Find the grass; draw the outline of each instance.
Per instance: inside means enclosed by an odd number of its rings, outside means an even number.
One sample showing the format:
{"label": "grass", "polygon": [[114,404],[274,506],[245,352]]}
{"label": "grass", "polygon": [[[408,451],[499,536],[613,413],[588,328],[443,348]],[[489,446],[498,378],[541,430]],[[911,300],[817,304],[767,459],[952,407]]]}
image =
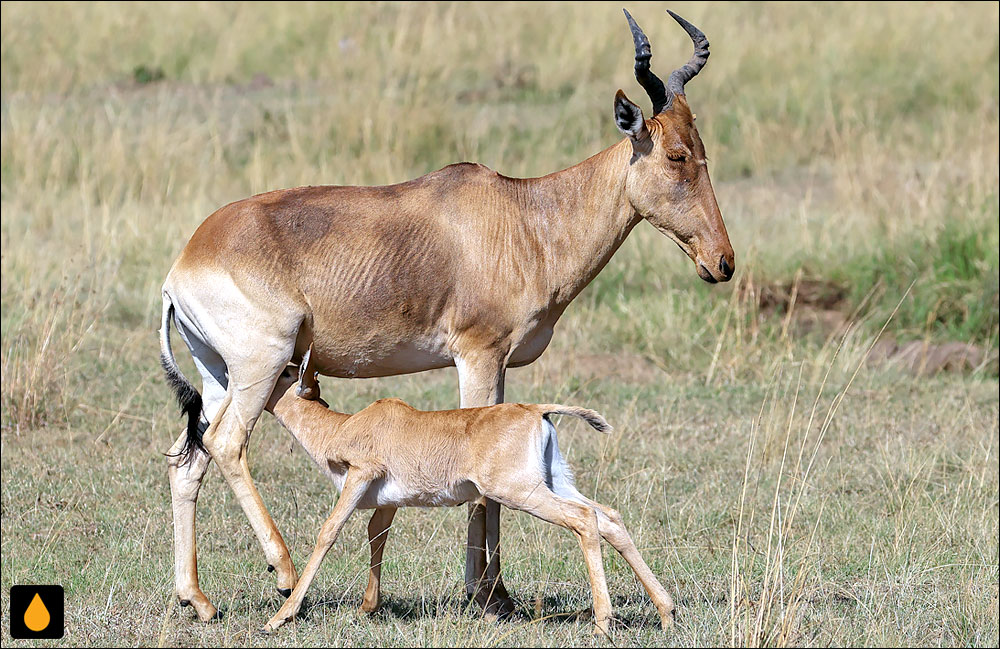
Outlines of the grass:
{"label": "grass", "polygon": [[[667,637],[625,563],[605,551],[619,645],[996,645],[998,638],[998,383],[995,366],[915,378],[898,367],[863,362],[875,337],[970,342],[995,355],[998,346],[999,133],[997,5],[684,4],[671,7],[704,29],[712,41],[712,62],[688,87],[739,266],[734,282],[709,288],[668,241],[643,224],[565,315],[543,359],[508,374],[508,400],[572,402],[602,410],[617,429],[608,439],[565,421],[561,436],[583,492],[620,509],[644,556],[679,603],[680,625]],[[157,363],[159,287],[170,264],[199,222],[220,205],[263,190],[307,184],[379,184],[406,180],[458,160],[476,160],[509,175],[538,175],[568,166],[617,141],[609,107],[618,86],[647,106],[632,76],[629,37],[618,5],[327,4],[1,4],[0,28],[2,417],[1,602],[6,617],[12,583],[63,583],[67,593],[67,641],[84,645],[590,645],[590,596],[578,547],[570,535],[520,514],[503,515],[504,575],[523,607],[515,622],[492,624],[466,608],[462,591],[464,509],[401,511],[387,548],[386,610],[369,620],[355,613],[367,565],[362,516],[351,521],[314,584],[306,617],[271,639],[254,635],[280,603],[246,519],[213,469],[199,502],[199,555],[204,590],[227,612],[221,624],[198,625],[173,600],[169,495],[162,455],[182,425]],[[301,567],[333,499],[332,491],[289,437],[266,417],[252,439],[253,476]],[[428,410],[458,403],[453,370],[368,381],[324,380],[324,395],[349,412],[390,394]],[[764,308],[759,298],[769,286],[795,286],[798,278],[818,279],[840,295],[849,330],[803,332],[787,310]],[[629,7],[650,36],[661,76],[688,57],[690,45],[657,5]]]}

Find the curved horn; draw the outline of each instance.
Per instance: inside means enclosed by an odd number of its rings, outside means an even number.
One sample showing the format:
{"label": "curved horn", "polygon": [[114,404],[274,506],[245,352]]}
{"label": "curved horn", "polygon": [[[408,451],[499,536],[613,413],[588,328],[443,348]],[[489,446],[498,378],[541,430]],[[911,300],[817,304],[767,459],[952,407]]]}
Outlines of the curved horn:
{"label": "curved horn", "polygon": [[684,94],[684,84],[698,74],[705,64],[710,54],[708,40],[704,33],[680,16],[668,9],[667,11],[674,20],[682,26],[691,38],[694,44],[695,51],[691,59],[685,65],[671,73],[666,86],[672,95]]}
{"label": "curved horn", "polygon": [[660,113],[670,102],[663,83],[657,76],[650,71],[651,48],[648,39],[627,10],[623,9],[631,30],[636,51],[635,58],[635,75],[637,80],[646,91],[653,104],[653,115]]}

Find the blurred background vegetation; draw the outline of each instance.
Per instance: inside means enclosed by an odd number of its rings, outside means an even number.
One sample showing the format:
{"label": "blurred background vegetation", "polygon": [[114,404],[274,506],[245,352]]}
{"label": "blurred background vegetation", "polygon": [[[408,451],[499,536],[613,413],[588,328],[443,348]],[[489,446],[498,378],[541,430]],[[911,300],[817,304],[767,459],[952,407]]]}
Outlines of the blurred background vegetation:
{"label": "blurred background vegetation", "polygon": [[[167,488],[156,452],[168,448],[178,428],[170,395],[160,379],[155,338],[163,277],[196,226],[217,207],[260,191],[310,184],[386,184],[406,180],[460,160],[478,161],[508,176],[536,176],[565,168],[618,141],[610,107],[619,86],[648,111],[648,100],[633,78],[629,32],[618,4],[38,3],[3,3],[0,35],[2,259],[4,590],[12,564],[7,512],[24,498],[11,485],[35,484],[50,454],[27,462],[24,450],[53,442],[70,463],[81,453],[100,462],[102,445],[80,452],[73,440],[98,441],[140,458],[153,491]],[[508,399],[540,400],[563,394],[616,410],[629,403],[654,439],[664,404],[701,403],[712,422],[711,398],[731,399],[732,421],[755,413],[777,379],[794,373],[822,399],[834,399],[863,365],[864,388],[886,400],[885,412],[929,411],[952,396],[978,403],[967,448],[988,449],[968,469],[996,476],[996,418],[1000,152],[998,4],[682,3],[669,5],[708,33],[712,59],[688,89],[737,258],[737,276],[730,284],[707,287],[671,243],[642,223],[599,277],[569,309],[539,366],[511,373]],[[393,392],[426,409],[458,403],[451,372],[371,382],[331,382],[325,393],[346,410]],[[691,42],[657,3],[628,5],[653,42],[653,69],[663,76],[690,57]],[[986,638],[996,639],[996,480],[975,538],[985,546],[994,586],[968,620],[993,610]],[[741,474],[746,428],[730,433]],[[878,349],[883,365],[863,361],[884,326]],[[960,634],[936,641],[976,644],[978,636]],[[628,385],[601,378],[617,365]],[[949,349],[960,356],[928,361],[932,351]],[[854,422],[862,433],[886,421]],[[731,641],[708,633],[687,640]],[[151,510],[165,505],[158,491]]]}

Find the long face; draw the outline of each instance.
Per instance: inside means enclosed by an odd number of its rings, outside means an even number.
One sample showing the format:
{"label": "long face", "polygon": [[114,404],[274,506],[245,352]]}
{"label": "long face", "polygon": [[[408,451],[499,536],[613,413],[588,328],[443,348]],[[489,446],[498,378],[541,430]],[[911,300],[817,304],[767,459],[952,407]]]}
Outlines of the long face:
{"label": "long face", "polygon": [[672,107],[645,121],[633,141],[634,154],[630,166],[626,188],[628,197],[636,212],[676,243],[695,264],[696,271],[701,278],[711,283],[729,281],[735,270],[735,257],[709,175],[704,146],[698,133],[693,115],[684,97],[680,95],[674,99]]}
{"label": "long face", "polygon": [[696,271],[701,278],[711,283],[730,280],[735,270],[734,254],[709,176],[704,147],[695,125],[695,118],[687,102],[684,89],[685,84],[700,72],[709,58],[709,41],[701,31],[683,18],[668,10],[672,18],[686,31],[694,46],[694,54],[684,66],[673,71],[665,84],[650,70],[651,48],[647,38],[626,9],[625,15],[632,33],[635,50],[635,72],[637,80],[647,92],[653,104],[653,117],[645,121],[641,109],[619,90],[615,98],[614,115],[619,130],[630,139],[633,153],[626,183],[627,196],[636,212],[673,240],[695,264]]}

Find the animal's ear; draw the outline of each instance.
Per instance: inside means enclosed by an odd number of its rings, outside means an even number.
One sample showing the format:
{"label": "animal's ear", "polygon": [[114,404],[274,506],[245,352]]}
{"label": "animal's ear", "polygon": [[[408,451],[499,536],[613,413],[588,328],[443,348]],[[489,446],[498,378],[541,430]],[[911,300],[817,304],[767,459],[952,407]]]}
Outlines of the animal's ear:
{"label": "animal's ear", "polygon": [[614,114],[616,126],[622,134],[627,136],[634,142],[638,142],[649,137],[641,108],[626,97],[623,91],[619,89],[616,94],[614,105]]}
{"label": "animal's ear", "polygon": [[299,366],[298,381],[300,385],[302,384],[307,375],[306,373],[309,365],[309,361],[311,356],[312,347],[311,344],[303,356]]}

